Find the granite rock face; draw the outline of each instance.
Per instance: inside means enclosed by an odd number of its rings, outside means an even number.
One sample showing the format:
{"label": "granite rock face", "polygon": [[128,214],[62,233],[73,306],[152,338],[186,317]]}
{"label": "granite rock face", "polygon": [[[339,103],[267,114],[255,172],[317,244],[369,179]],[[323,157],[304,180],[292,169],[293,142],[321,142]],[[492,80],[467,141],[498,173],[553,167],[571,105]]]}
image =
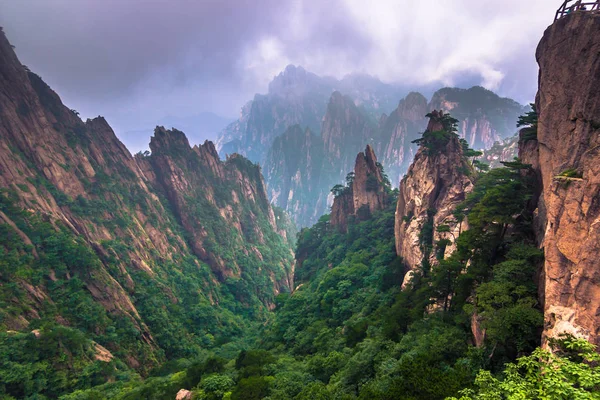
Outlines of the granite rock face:
{"label": "granite rock face", "polygon": [[367,145],[365,151],[358,154],[355,161],[354,176],[352,187],[354,206],[354,210],[359,210],[364,207],[367,207],[370,213],[383,209],[388,201],[388,197],[385,188],[384,179],[378,164],[375,153],[370,145]]}
{"label": "granite rock face", "polygon": [[[352,169],[355,155],[369,143],[378,155],[392,185],[396,188],[415,156],[418,148],[412,141],[418,138],[427,126],[426,113],[437,108],[449,112],[459,119],[458,133],[477,149],[489,148],[496,142],[515,134],[517,116],[523,113],[524,107],[509,99],[504,99],[481,87],[467,89],[445,88],[437,91],[429,102],[421,93],[407,91],[393,85],[386,84],[368,75],[352,74],[340,80],[314,75],[301,67],[289,66],[272,80],[267,94],[256,96],[242,108],[240,118],[220,133],[216,148],[222,156],[237,152],[264,166],[266,183],[272,203],[286,210],[300,227],[313,225],[321,215],[327,213],[332,200],[329,191],[335,185],[343,182],[346,173]],[[295,152],[303,162],[288,163],[288,158]],[[312,133],[312,137],[305,134],[308,130]]]}
{"label": "granite rock face", "polygon": [[324,159],[323,144],[320,138],[308,129],[303,129],[298,125],[290,127],[283,135],[275,139],[268,154],[264,172],[266,181],[269,182],[268,189],[268,195],[272,203],[285,210],[294,217],[298,224],[302,226],[310,225],[318,220],[320,216],[327,212],[327,208],[330,203],[329,195],[332,179],[327,170],[323,168]]}
{"label": "granite rock face", "polygon": [[322,138],[324,147],[324,151],[335,173],[340,176],[346,174],[351,166],[355,155],[372,137],[374,133],[374,127],[367,118],[366,114],[360,111],[349,96],[345,96],[338,92],[334,92],[331,96],[323,122],[322,129]]}
{"label": "granite rock face", "polygon": [[384,84],[376,78],[362,74],[350,74],[339,80],[329,77],[320,77],[299,66],[289,65],[281,73],[274,77],[266,94],[258,94],[243,107],[239,119],[227,127],[221,132],[217,141],[217,149],[222,156],[236,152],[241,154],[253,161],[264,164],[270,147],[276,138],[285,133],[287,129],[295,125],[310,129],[316,135],[320,137],[323,118],[326,113],[332,93],[338,91],[350,97],[354,105],[363,109],[369,114],[375,116],[391,110],[403,92],[394,85]]}
{"label": "granite rock face", "polygon": [[[539,117],[537,140],[521,143],[520,155],[524,162],[532,164],[540,183],[536,227],[539,242],[545,253],[545,264],[540,283],[545,314],[544,341],[565,332],[586,338],[596,344],[600,344],[600,58],[600,16],[587,13],[575,13],[557,21],[547,29],[538,47],[536,56],[540,67],[539,84],[536,106]],[[559,176],[567,170],[576,171],[568,178]]]}
{"label": "granite rock face", "polygon": [[389,198],[383,176],[375,154],[371,146],[367,145],[365,151],[358,154],[356,158],[354,170],[354,177],[351,185],[347,187],[334,199],[331,214],[331,224],[336,227],[341,231],[346,231],[349,217],[353,216],[361,219],[367,217],[376,211],[384,209],[389,202]]}
{"label": "granite rock face", "polygon": [[[399,193],[395,221],[395,237],[397,254],[402,257],[407,267],[407,272],[419,268],[424,256],[420,240],[420,234],[425,224],[430,224],[434,229],[433,241],[448,239],[453,243],[446,247],[446,254],[450,254],[454,249],[454,240],[465,227],[454,221],[453,212],[457,205],[464,200],[473,187],[472,179],[464,172],[470,170],[463,153],[462,147],[457,136],[453,136],[441,151],[431,154],[424,146],[420,147],[406,175],[400,183]],[[443,129],[440,122],[441,112],[434,111],[427,127],[427,132],[435,132]],[[437,232],[436,227],[443,224],[450,226],[450,234]]]}

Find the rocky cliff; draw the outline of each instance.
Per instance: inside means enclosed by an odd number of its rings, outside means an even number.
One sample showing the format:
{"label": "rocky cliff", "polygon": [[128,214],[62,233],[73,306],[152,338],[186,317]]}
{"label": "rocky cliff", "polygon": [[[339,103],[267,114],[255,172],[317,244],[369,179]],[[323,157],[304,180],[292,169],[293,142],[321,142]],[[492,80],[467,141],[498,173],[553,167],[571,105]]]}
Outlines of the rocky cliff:
{"label": "rocky cliff", "polygon": [[[217,142],[217,149],[222,156],[237,152],[264,166],[271,202],[289,212],[298,226],[310,226],[328,209],[329,189],[342,181],[347,171],[353,168],[354,157],[367,143],[372,145],[392,183],[395,187],[406,172],[418,149],[412,141],[418,138],[427,126],[426,114],[433,109],[444,110],[459,119],[458,134],[466,139],[472,148],[487,149],[505,138],[515,135],[517,118],[526,109],[510,99],[501,98],[492,92],[477,86],[470,89],[445,88],[437,91],[429,101],[420,93],[412,92],[397,102],[405,92],[393,85],[384,84],[375,78],[361,74],[348,75],[341,80],[314,75],[300,67],[289,66],[270,83],[268,94],[258,95],[243,107],[239,120],[231,124],[221,133]],[[288,164],[289,155],[299,151],[304,162]],[[313,148],[321,140],[322,151]],[[309,129],[314,137],[307,137],[305,128]],[[309,183],[306,179],[310,177],[319,177]],[[289,129],[298,124],[302,129]]]}
{"label": "rocky cliff", "polygon": [[[452,243],[446,247],[446,254],[451,253],[454,247],[453,242],[463,227],[453,217],[453,212],[456,207],[472,189],[472,182],[470,176],[471,168],[464,155],[458,136],[452,133],[444,123],[445,113],[434,111],[423,136],[443,132],[444,136],[436,138],[428,144],[421,145],[406,175],[400,183],[395,223],[396,250],[398,255],[402,257],[409,271],[419,269],[424,259],[433,261],[435,255],[425,250],[441,239],[448,239]],[[438,232],[439,225],[447,225],[450,232]],[[420,232],[430,232],[428,236]]]}
{"label": "rocky cliff", "polygon": [[329,77],[320,77],[299,66],[290,65],[270,82],[268,93],[263,95],[259,94],[243,107],[239,120],[231,124],[221,132],[217,141],[217,149],[222,156],[236,151],[255,162],[264,163],[270,147],[276,137],[280,136],[290,127],[297,124],[303,127],[308,127],[316,136],[321,136],[322,121],[333,92],[338,91],[350,97],[355,105],[361,108],[372,117],[377,117],[383,113],[391,111],[403,91],[393,85],[385,84],[373,77],[363,74],[351,74],[339,80]]}
{"label": "rocky cliff", "polygon": [[309,226],[316,222],[320,216],[326,213],[331,203],[330,188],[343,180],[347,172],[354,167],[356,154],[374,138],[376,127],[364,109],[356,106],[354,100],[336,91],[330,97],[320,130],[322,133],[321,137],[315,136],[309,128],[303,129],[298,125],[290,128],[282,135],[276,138],[268,154],[265,164],[265,174],[272,202],[290,213],[299,226]]}
{"label": "rocky cliff", "polygon": [[575,13],[557,21],[547,29],[538,47],[536,56],[540,67],[539,84],[536,106],[539,117],[537,141],[531,140],[521,144],[520,155],[524,162],[532,164],[540,179],[539,197],[537,215],[538,239],[545,252],[545,261],[542,282],[545,317],[544,338],[554,337],[564,332],[587,338],[600,345],[600,224],[600,59],[600,16],[588,13]]}
{"label": "rocky cliff", "polygon": [[236,152],[243,155],[253,161],[263,163],[275,138],[283,134],[288,128],[297,124],[310,129],[314,132],[320,132],[321,119],[325,112],[328,98],[333,90],[334,82],[333,78],[322,78],[305,70],[301,67],[290,65],[270,82],[268,94],[256,94],[254,99],[243,107],[239,120],[229,125],[219,136],[217,143],[217,148],[222,156]]}
{"label": "rocky cliff", "polygon": [[367,145],[365,151],[358,154],[356,158],[353,174],[351,180],[345,188],[340,187],[334,188],[335,196],[331,212],[331,224],[342,231],[346,230],[349,217],[356,217],[360,219],[368,218],[373,212],[384,209],[389,202],[389,182],[386,182],[381,171],[381,167],[371,146]]}
{"label": "rocky cliff", "polygon": [[151,142],[152,155],[132,157],[102,117],[82,122],[39,77],[20,64],[4,34],[0,34],[0,228],[1,264],[0,279],[3,295],[0,305],[0,327],[4,330],[25,330],[51,323],[75,328],[110,351],[131,367],[147,372],[160,359],[185,356],[240,332],[241,318],[271,306],[276,293],[292,287],[293,266],[291,246],[269,203],[259,167],[240,156],[232,156],[226,162],[220,161],[212,142],[191,148],[183,132],[158,128]]}

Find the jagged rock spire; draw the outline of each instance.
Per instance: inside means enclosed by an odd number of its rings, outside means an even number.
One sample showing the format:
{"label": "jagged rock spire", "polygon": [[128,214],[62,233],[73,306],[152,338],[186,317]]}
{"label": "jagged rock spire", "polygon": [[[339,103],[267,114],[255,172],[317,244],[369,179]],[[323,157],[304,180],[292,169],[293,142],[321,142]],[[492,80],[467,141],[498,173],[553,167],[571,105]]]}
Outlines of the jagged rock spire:
{"label": "jagged rock spire", "polygon": [[353,173],[353,177],[346,188],[336,196],[332,207],[331,218],[331,223],[342,231],[347,229],[348,218],[355,215],[359,218],[366,218],[374,212],[383,209],[388,204],[389,198],[387,192],[383,175],[373,149],[370,145],[367,145],[365,151],[358,153]]}
{"label": "jagged rock spire", "polygon": [[[453,243],[458,234],[461,228],[461,224],[453,221],[453,212],[457,205],[465,199],[466,194],[472,190],[472,179],[464,172],[469,170],[457,135],[451,135],[447,144],[440,150],[433,154],[422,145],[418,151],[413,162],[409,168],[407,175],[403,178],[400,184],[395,223],[396,248],[398,255],[403,258],[408,271],[419,269],[426,254],[424,252],[425,245],[431,245],[440,239],[449,239],[452,243],[446,250],[447,255],[453,250]],[[430,115],[430,119],[426,133],[444,130],[442,119],[445,114],[441,111],[433,111]],[[433,237],[428,239],[431,243],[422,243],[423,237],[419,234],[427,225],[434,230]],[[449,233],[438,233],[436,228],[440,225],[447,225],[451,228]]]}

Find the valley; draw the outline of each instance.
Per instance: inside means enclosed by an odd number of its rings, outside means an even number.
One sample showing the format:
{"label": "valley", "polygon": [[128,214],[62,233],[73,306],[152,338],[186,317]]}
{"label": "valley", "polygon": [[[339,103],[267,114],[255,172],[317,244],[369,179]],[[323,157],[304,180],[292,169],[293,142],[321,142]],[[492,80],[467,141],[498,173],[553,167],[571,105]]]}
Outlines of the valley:
{"label": "valley", "polygon": [[176,127],[157,126],[148,141],[150,150],[132,155],[103,116],[82,120],[41,77],[22,64],[4,32],[0,32],[0,399],[353,400],[596,399],[600,390],[600,302],[599,298],[600,144],[600,14],[579,9],[560,17],[545,31],[535,54],[540,70],[536,101],[527,107],[479,86],[464,89],[447,87],[424,94],[359,73],[342,78],[322,77],[292,64],[272,80],[267,94],[257,94],[213,142],[196,143]]}

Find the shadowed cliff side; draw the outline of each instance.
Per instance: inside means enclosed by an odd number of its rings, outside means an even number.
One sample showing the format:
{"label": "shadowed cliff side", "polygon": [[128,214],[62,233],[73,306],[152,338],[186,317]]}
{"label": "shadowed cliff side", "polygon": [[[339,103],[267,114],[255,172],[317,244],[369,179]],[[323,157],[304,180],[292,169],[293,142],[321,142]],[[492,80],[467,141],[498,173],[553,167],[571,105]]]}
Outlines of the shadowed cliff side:
{"label": "shadowed cliff side", "polygon": [[521,143],[520,155],[524,162],[532,164],[541,181],[537,215],[538,239],[545,252],[545,262],[542,281],[545,317],[544,340],[565,332],[582,337],[600,345],[600,107],[600,16],[586,13],[574,13],[556,22],[547,29],[537,49],[537,60],[540,66],[539,85],[536,106],[539,117],[537,140]]}

